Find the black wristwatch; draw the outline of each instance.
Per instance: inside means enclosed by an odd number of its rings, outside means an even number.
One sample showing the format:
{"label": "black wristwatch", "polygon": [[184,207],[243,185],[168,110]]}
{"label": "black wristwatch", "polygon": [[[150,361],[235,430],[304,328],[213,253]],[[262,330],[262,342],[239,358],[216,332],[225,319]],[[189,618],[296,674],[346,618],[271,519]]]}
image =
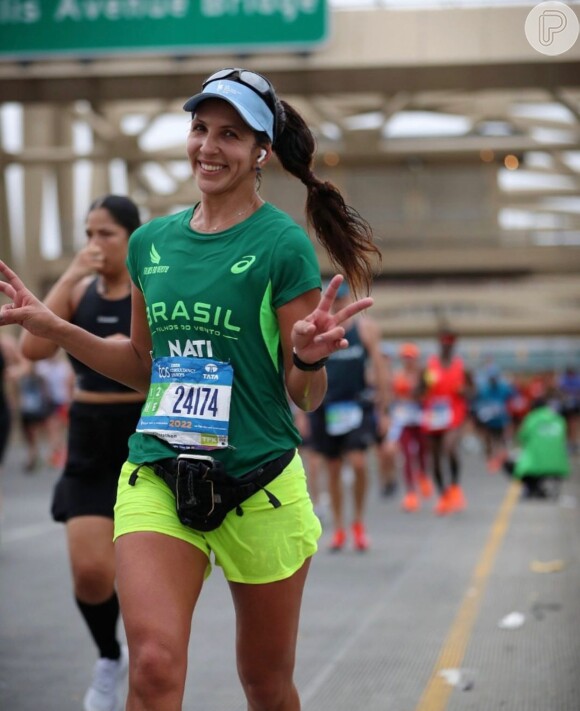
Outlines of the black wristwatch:
{"label": "black wristwatch", "polygon": [[294,348],[293,349],[293,362],[296,367],[300,370],[308,372],[317,371],[323,368],[328,360],[328,357],[321,358],[321,359],[313,363],[307,363],[301,360],[298,356]]}

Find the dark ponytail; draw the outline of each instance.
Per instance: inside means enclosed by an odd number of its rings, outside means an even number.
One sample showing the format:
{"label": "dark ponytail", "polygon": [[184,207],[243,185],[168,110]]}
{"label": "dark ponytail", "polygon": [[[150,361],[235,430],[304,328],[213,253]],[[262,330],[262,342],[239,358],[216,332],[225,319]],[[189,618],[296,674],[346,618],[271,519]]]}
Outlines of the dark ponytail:
{"label": "dark ponytail", "polygon": [[100,208],[105,209],[109,212],[116,223],[127,230],[129,236],[141,225],[141,222],[138,208],[134,202],[128,197],[116,195],[105,195],[94,200],[89,209],[89,212]]}
{"label": "dark ponytail", "polygon": [[287,102],[278,100],[284,113],[283,127],[276,137],[273,148],[284,169],[299,179],[307,187],[306,215],[308,223],[314,230],[317,239],[327,252],[332,264],[344,275],[355,295],[365,292],[369,294],[373,276],[372,254],[381,261],[381,253],[373,241],[372,229],[367,221],[353,208],[346,204],[339,190],[329,182],[318,179],[312,170],[313,157],[316,147],[314,136],[300,114]]}

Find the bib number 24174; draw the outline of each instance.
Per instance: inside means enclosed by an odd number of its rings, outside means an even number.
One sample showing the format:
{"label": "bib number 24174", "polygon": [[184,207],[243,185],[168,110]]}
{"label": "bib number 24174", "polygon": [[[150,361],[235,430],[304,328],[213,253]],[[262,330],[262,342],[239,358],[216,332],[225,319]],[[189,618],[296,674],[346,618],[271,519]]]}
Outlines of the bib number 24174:
{"label": "bib number 24174", "polygon": [[227,447],[228,440],[229,417],[233,371],[231,365],[213,360],[197,358],[167,357],[154,360],[151,387],[136,431],[154,435],[180,449],[213,449]]}

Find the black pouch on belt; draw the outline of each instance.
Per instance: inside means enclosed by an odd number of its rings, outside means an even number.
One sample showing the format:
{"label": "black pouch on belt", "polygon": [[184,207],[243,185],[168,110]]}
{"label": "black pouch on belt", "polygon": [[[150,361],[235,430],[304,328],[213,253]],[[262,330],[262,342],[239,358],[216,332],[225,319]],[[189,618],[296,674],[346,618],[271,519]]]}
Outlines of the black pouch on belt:
{"label": "black pouch on belt", "polygon": [[264,487],[279,475],[295,456],[295,450],[289,450],[279,457],[238,478],[228,475],[222,463],[212,457],[198,454],[181,454],[177,458],[161,460],[152,465],[155,473],[163,479],[175,496],[177,512],[180,522],[198,531],[211,531],[219,526],[229,511],[236,509],[239,516],[243,514],[240,504],[259,490],[264,490],[271,504],[276,508],[282,504]]}

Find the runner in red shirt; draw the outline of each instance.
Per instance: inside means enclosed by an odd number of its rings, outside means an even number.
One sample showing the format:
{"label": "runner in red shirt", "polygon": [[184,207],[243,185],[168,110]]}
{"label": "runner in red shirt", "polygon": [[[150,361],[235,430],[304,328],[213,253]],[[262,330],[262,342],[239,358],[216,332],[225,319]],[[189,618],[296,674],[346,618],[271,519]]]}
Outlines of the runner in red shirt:
{"label": "runner in red shirt", "polygon": [[[435,514],[444,515],[465,509],[466,500],[460,485],[460,465],[458,450],[461,433],[461,427],[467,415],[467,405],[464,393],[466,383],[464,365],[462,359],[453,353],[457,335],[447,329],[439,333],[440,354],[429,357],[423,376],[424,407],[423,418],[423,427],[429,436],[434,480],[439,492],[439,498],[435,507]],[[444,482],[443,463],[444,458],[448,460],[450,479],[450,483],[447,487]]]}

